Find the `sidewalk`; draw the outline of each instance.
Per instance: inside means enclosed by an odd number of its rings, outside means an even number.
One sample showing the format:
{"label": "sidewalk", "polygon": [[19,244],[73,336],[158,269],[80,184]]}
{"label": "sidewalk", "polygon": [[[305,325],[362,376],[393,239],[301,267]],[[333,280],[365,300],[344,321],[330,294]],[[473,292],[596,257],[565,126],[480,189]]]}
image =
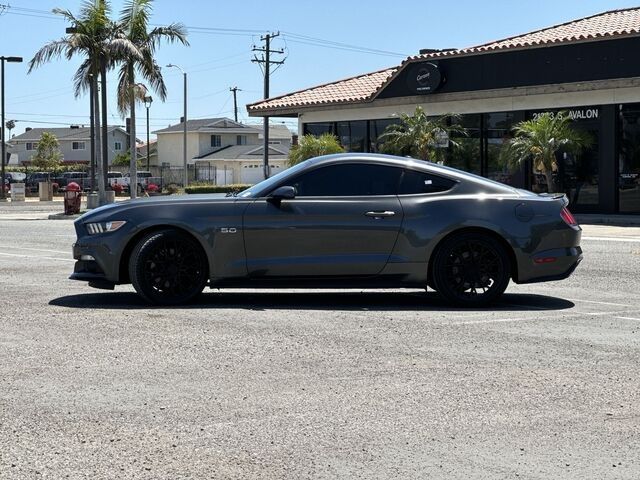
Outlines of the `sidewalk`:
{"label": "sidewalk", "polygon": [[575,214],[574,216],[580,224],[591,225],[602,225],[625,226],[640,226],[640,215],[625,215],[603,214]]}

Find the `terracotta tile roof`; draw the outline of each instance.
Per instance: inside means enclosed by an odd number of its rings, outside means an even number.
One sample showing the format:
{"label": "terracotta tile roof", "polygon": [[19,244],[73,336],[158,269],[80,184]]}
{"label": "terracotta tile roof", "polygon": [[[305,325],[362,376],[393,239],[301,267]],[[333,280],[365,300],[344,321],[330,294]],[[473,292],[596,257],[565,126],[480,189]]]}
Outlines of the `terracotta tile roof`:
{"label": "terracotta tile roof", "polygon": [[398,67],[394,67],[321,85],[247,105],[248,112],[300,106],[307,106],[332,103],[343,103],[358,102],[366,100],[373,96],[391,75],[396,71]]}
{"label": "terracotta tile roof", "polygon": [[610,11],[556,25],[528,33],[457,50],[438,52],[410,57],[406,60],[425,59],[466,54],[479,53],[500,50],[542,46],[572,42],[595,40],[610,37],[640,34],[640,7],[630,8]]}
{"label": "terracotta tile roof", "polygon": [[523,48],[544,46],[640,34],[640,7],[609,11],[520,35],[466,48],[441,51],[409,57],[399,66],[314,87],[247,105],[248,113],[272,110],[281,110],[315,105],[352,103],[372,100],[397,74],[406,64],[416,61]]}

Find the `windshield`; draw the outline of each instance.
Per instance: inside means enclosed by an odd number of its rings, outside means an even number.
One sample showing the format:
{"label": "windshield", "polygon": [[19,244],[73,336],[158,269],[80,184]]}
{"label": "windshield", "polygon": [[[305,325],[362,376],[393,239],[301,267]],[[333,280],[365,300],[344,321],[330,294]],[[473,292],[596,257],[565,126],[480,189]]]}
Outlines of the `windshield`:
{"label": "windshield", "polygon": [[237,196],[245,198],[255,198],[262,192],[270,190],[283,180],[285,178],[305,168],[308,161],[305,161],[287,169],[239,193]]}

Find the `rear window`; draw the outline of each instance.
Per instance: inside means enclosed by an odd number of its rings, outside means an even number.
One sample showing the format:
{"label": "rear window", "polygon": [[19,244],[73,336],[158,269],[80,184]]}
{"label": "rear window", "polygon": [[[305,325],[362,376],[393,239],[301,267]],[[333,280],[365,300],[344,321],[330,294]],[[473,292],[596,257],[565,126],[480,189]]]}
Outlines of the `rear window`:
{"label": "rear window", "polygon": [[455,185],[455,181],[442,177],[428,173],[411,170],[404,170],[399,189],[399,194],[420,194],[441,192],[449,190]]}

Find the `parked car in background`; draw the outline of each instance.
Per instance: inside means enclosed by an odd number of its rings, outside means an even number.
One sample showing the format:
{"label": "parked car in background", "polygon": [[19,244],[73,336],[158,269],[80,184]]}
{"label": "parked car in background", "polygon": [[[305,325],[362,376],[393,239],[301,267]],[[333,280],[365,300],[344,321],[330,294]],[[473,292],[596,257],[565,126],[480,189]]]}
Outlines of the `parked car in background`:
{"label": "parked car in background", "polygon": [[[152,183],[159,187],[158,188],[162,189],[161,181],[161,177],[153,177],[150,171],[139,171],[138,173],[137,171],[138,187],[141,190],[146,190],[149,184]],[[129,191],[130,181],[130,173],[125,173],[121,180],[124,187],[125,191]]]}
{"label": "parked car in background", "polygon": [[9,183],[20,183],[25,181],[26,175],[24,172],[6,172],[5,174],[5,178],[8,179]]}
{"label": "parked car in background", "polygon": [[84,190],[89,190],[90,186],[90,180],[88,172],[76,171],[74,172],[64,172],[63,174],[56,178],[60,191],[65,191],[68,184],[74,182],[78,184]]}
{"label": "parked car in background", "polygon": [[582,260],[581,229],[567,208],[568,200],[564,194],[535,194],[462,171],[419,160],[374,154],[337,154],[306,160],[234,196],[223,198],[203,195],[156,197],[106,206],[83,215],[75,223],[77,240],[72,249],[76,263],[72,279],[87,281],[91,287],[113,289],[115,284],[131,284],[148,303],[178,304],[192,301],[207,285],[212,288],[432,288],[449,302],[465,306],[481,306],[499,299],[511,280],[519,284],[566,279]]}
{"label": "parked car in background", "polygon": [[27,192],[35,193],[38,192],[39,184],[41,182],[54,181],[53,175],[49,172],[32,172],[26,176],[25,184],[25,188]]}

